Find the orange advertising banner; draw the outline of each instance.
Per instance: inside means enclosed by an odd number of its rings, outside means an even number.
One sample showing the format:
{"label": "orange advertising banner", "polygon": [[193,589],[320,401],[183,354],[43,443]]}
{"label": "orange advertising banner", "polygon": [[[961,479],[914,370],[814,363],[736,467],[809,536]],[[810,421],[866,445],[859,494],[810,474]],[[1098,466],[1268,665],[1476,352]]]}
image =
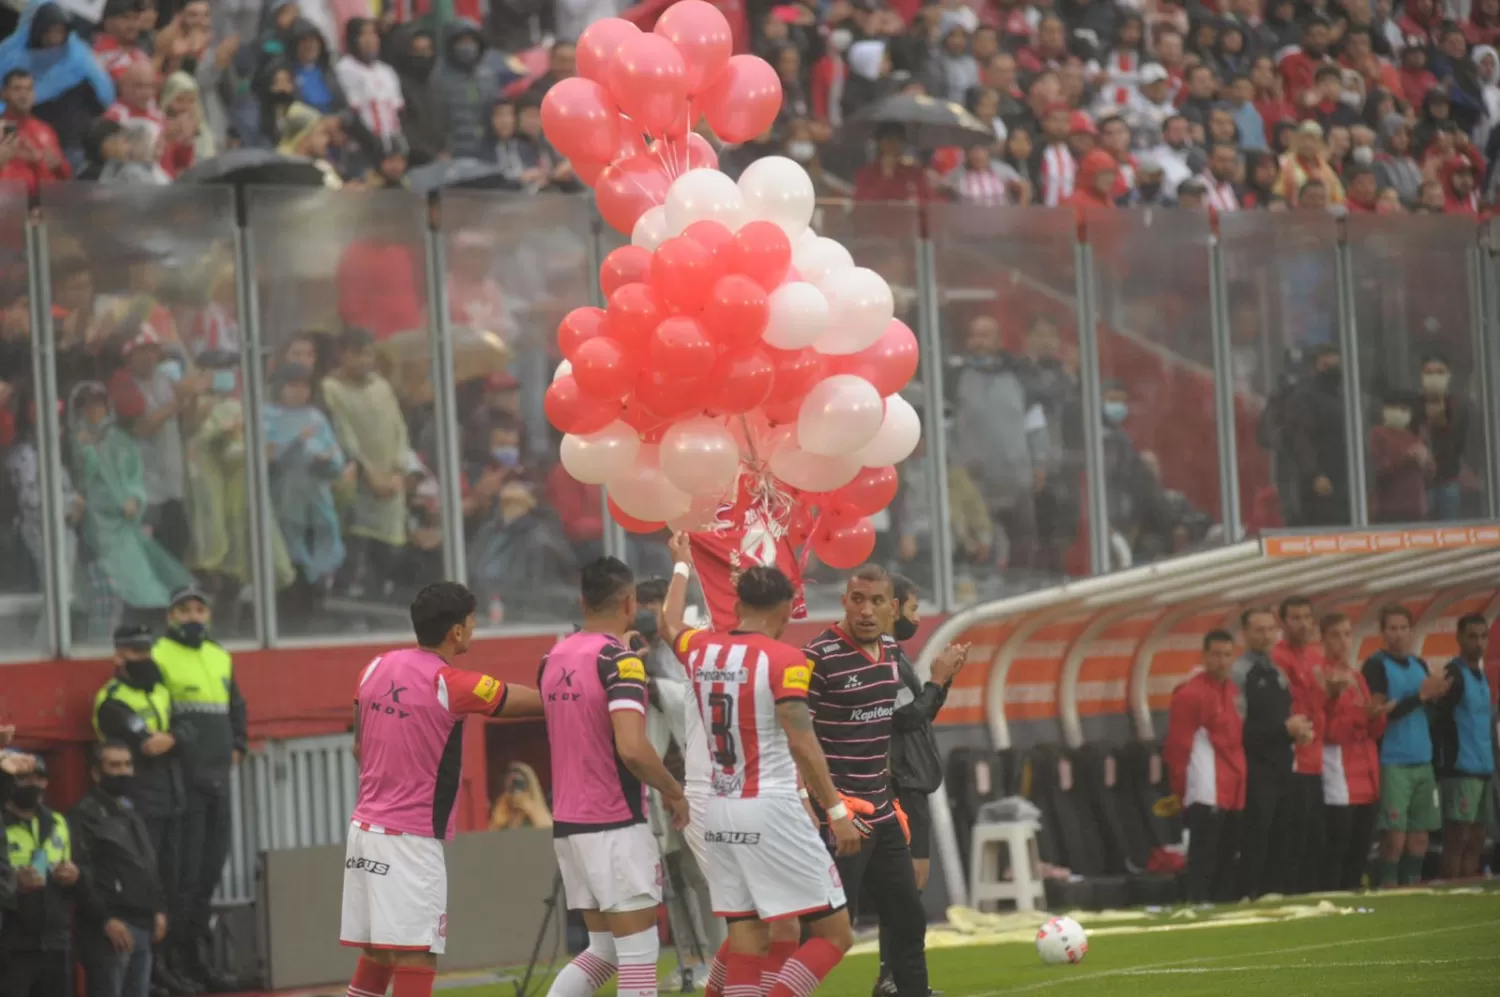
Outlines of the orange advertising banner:
{"label": "orange advertising banner", "polygon": [[1261,541],[1263,554],[1271,559],[1334,555],[1377,554],[1407,551],[1426,551],[1472,547],[1500,546],[1500,525],[1483,525],[1398,529],[1351,530],[1310,533],[1272,533],[1263,537]]}

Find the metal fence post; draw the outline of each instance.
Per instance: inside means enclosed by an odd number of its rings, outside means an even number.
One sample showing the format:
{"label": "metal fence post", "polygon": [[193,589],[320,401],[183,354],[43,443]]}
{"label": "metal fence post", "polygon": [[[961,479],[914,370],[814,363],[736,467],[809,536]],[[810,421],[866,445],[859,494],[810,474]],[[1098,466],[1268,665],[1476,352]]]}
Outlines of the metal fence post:
{"label": "metal fence post", "polygon": [[1110,529],[1103,446],[1102,383],[1097,322],[1094,295],[1094,265],[1092,247],[1086,242],[1076,242],[1074,249],[1080,367],[1081,406],[1083,422],[1085,478],[1091,575],[1101,575],[1111,570]]}
{"label": "metal fence post", "polygon": [[47,640],[46,650],[50,655],[64,659],[71,653],[71,575],[74,565],[68,556],[66,510],[62,468],[63,453],[61,428],[68,416],[58,401],[55,365],[55,330],[53,325],[49,250],[45,222],[26,222],[31,327],[35,332],[32,338],[32,375],[37,389],[35,425],[38,469],[43,501],[42,535],[45,564],[41,565]]}
{"label": "metal fence post", "polygon": [[[590,238],[586,241],[589,295],[590,303],[596,307],[604,308],[607,304],[598,281],[601,263],[605,255],[601,242],[604,232],[603,221],[592,199],[590,205]],[[600,492],[603,549],[604,553],[629,563],[627,533],[614,519],[609,512],[607,493],[602,486]]]}
{"label": "metal fence post", "polygon": [[1219,238],[1211,236],[1209,251],[1210,279],[1209,287],[1210,303],[1212,361],[1219,478],[1221,492],[1220,513],[1225,544],[1232,544],[1240,538],[1243,529],[1240,503],[1235,406],[1227,283]]}
{"label": "metal fence post", "polygon": [[245,424],[247,486],[256,500],[252,504],[255,513],[250,518],[252,583],[255,596],[257,641],[263,646],[272,647],[278,644],[277,596],[274,573],[274,532],[280,528],[274,516],[265,446],[263,416],[266,396],[265,351],[255,284],[256,266],[255,247],[247,216],[247,224],[236,228],[236,294],[247,340],[240,356],[246,406]]}
{"label": "metal fence post", "polygon": [[922,368],[923,401],[928,477],[927,486],[934,502],[931,540],[933,595],[940,611],[954,611],[958,608],[954,583],[954,557],[948,481],[948,442],[944,425],[945,396],[941,301],[937,273],[935,248],[931,239],[917,238],[918,312],[920,327],[916,332],[926,362]]}
{"label": "metal fence post", "polygon": [[1345,231],[1341,224],[1335,255],[1339,307],[1338,328],[1345,409],[1345,432],[1348,467],[1351,525],[1361,527],[1368,525],[1369,519],[1364,438],[1364,410],[1355,301],[1355,291],[1351,255]]}
{"label": "metal fence post", "polygon": [[1483,414],[1486,462],[1486,507],[1489,518],[1500,517],[1500,337],[1500,296],[1497,292],[1494,247],[1475,246],[1469,254],[1470,293],[1475,325],[1475,360],[1480,379],[1480,410]]}
{"label": "metal fence post", "polygon": [[442,230],[428,226],[425,231],[430,334],[433,362],[431,376],[433,380],[438,452],[438,474],[442,520],[444,574],[449,579],[468,583],[461,477],[455,361],[450,325],[446,280],[446,250]]}

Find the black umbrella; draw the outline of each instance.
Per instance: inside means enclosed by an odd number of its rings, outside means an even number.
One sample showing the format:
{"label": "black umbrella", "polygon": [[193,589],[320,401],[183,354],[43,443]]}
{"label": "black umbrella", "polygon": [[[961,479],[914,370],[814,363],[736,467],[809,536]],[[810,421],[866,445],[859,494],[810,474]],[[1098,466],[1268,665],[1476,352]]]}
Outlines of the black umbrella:
{"label": "black umbrella", "polygon": [[301,157],[292,157],[261,149],[243,148],[229,151],[193,166],[177,178],[178,183],[226,184],[238,187],[253,185],[280,185],[321,187],[324,183],[324,174],[312,160]]}
{"label": "black umbrella", "polygon": [[413,192],[424,195],[442,190],[457,189],[520,190],[520,185],[505,175],[497,165],[470,158],[462,158],[448,161],[435,161],[414,169],[407,174],[407,183]]}
{"label": "black umbrella", "polygon": [[844,122],[840,136],[855,141],[868,141],[884,125],[899,125],[905,128],[907,144],[919,149],[928,150],[943,146],[969,146],[992,143],[996,140],[994,131],[959,104],[922,95],[894,94],[865,107]]}

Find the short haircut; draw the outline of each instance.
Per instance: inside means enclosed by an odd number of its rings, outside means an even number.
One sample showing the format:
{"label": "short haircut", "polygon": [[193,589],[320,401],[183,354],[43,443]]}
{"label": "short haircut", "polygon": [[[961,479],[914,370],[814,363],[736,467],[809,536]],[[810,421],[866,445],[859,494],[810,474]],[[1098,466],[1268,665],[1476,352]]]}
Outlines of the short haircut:
{"label": "short haircut", "polygon": [[1314,189],[1326,191],[1327,188],[1323,181],[1314,179],[1306,181],[1299,189],[1299,196],[1305,194]]}
{"label": "short haircut", "polygon": [[906,576],[894,573],[891,577],[893,589],[893,599],[899,605],[904,605],[908,597],[916,597],[918,593],[918,587],[915,582]]}
{"label": "short haircut", "polygon": [[1477,613],[1470,613],[1463,616],[1457,621],[1456,628],[1456,633],[1461,635],[1470,625],[1477,625],[1488,630],[1489,624],[1485,617],[1481,614]]}
{"label": "short haircut", "polygon": [[112,750],[122,751],[128,756],[133,758],[133,754],[129,746],[124,742],[117,739],[109,739],[95,745],[91,753],[91,764],[94,769],[99,769],[102,765],[103,757],[106,752]]}
{"label": "short haircut", "polygon": [[1379,624],[1382,630],[1386,627],[1388,620],[1397,616],[1403,617],[1410,626],[1414,621],[1412,612],[1403,605],[1396,603],[1391,603],[1382,607],[1379,612]]}
{"label": "short haircut", "polygon": [[0,80],[0,87],[8,87],[15,80],[19,78],[31,78],[32,74],[27,69],[21,68],[14,68],[5,73],[3,80]]}
{"label": "short haircut", "polygon": [[1275,612],[1268,606],[1262,605],[1258,605],[1247,608],[1241,613],[1240,622],[1242,628],[1248,627],[1250,620],[1255,616],[1261,614],[1266,614],[1275,617]]}
{"label": "short haircut", "polygon": [[1325,65],[1316,70],[1314,79],[1316,83],[1328,78],[1333,77],[1342,80],[1342,70],[1335,66]]}
{"label": "short haircut", "polygon": [[1282,621],[1286,619],[1291,609],[1301,607],[1306,607],[1312,611],[1313,603],[1307,596],[1293,595],[1283,599],[1279,606],[1277,615]]}
{"label": "short haircut", "polygon": [[1204,651],[1208,651],[1213,644],[1222,643],[1234,644],[1234,638],[1227,630],[1221,629],[1214,629],[1205,634],[1203,639],[1202,646]]}
{"label": "short haircut", "polygon": [[1363,176],[1376,176],[1373,166],[1360,163],[1351,163],[1345,168],[1344,181],[1346,187],[1355,180]]}
{"label": "short haircut", "polygon": [[350,327],[342,331],[338,336],[336,341],[337,351],[340,356],[350,352],[360,352],[373,346],[375,341],[373,336],[368,330],[358,327]]}
{"label": "short haircut", "polygon": [[603,556],[584,566],[581,575],[581,597],[586,610],[597,611],[613,607],[634,585],[634,577],[630,568],[623,562],[613,556]]}
{"label": "short haircut", "polygon": [[867,563],[854,571],[850,576],[848,582],[860,581],[874,583],[883,583],[889,586],[894,590],[893,580],[889,572],[879,564]]}
{"label": "short haircut", "polygon": [[410,613],[414,632],[419,646],[429,648],[440,646],[452,628],[464,624],[475,611],[477,604],[474,594],[462,583],[446,581],[429,584],[419,591],[411,604]]}
{"label": "short haircut", "polygon": [[1349,622],[1349,618],[1346,614],[1339,612],[1330,612],[1322,616],[1319,621],[1320,629],[1325,632],[1334,627],[1342,623]]}
{"label": "short haircut", "polygon": [[654,577],[636,582],[636,597],[638,602],[644,604],[664,603],[669,584],[667,579],[659,577]]}
{"label": "short haircut", "polygon": [[774,566],[757,565],[742,572],[736,582],[736,593],[739,603],[754,610],[770,610],[792,601],[795,596],[794,587],[786,574]]}

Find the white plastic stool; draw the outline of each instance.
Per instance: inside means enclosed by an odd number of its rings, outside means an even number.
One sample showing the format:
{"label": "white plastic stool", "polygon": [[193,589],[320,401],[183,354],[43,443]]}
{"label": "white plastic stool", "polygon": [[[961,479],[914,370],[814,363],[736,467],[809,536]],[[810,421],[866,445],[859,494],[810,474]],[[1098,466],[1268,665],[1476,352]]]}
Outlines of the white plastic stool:
{"label": "white plastic stool", "polygon": [[[1045,903],[1043,883],[1037,872],[1035,837],[1040,825],[1031,821],[976,824],[972,829],[969,901],[975,909],[983,910],[987,901],[1013,901],[1018,911],[1030,911]],[[1005,866],[1000,854],[1000,845],[1005,845],[1013,877],[1009,880],[1004,879]]]}

